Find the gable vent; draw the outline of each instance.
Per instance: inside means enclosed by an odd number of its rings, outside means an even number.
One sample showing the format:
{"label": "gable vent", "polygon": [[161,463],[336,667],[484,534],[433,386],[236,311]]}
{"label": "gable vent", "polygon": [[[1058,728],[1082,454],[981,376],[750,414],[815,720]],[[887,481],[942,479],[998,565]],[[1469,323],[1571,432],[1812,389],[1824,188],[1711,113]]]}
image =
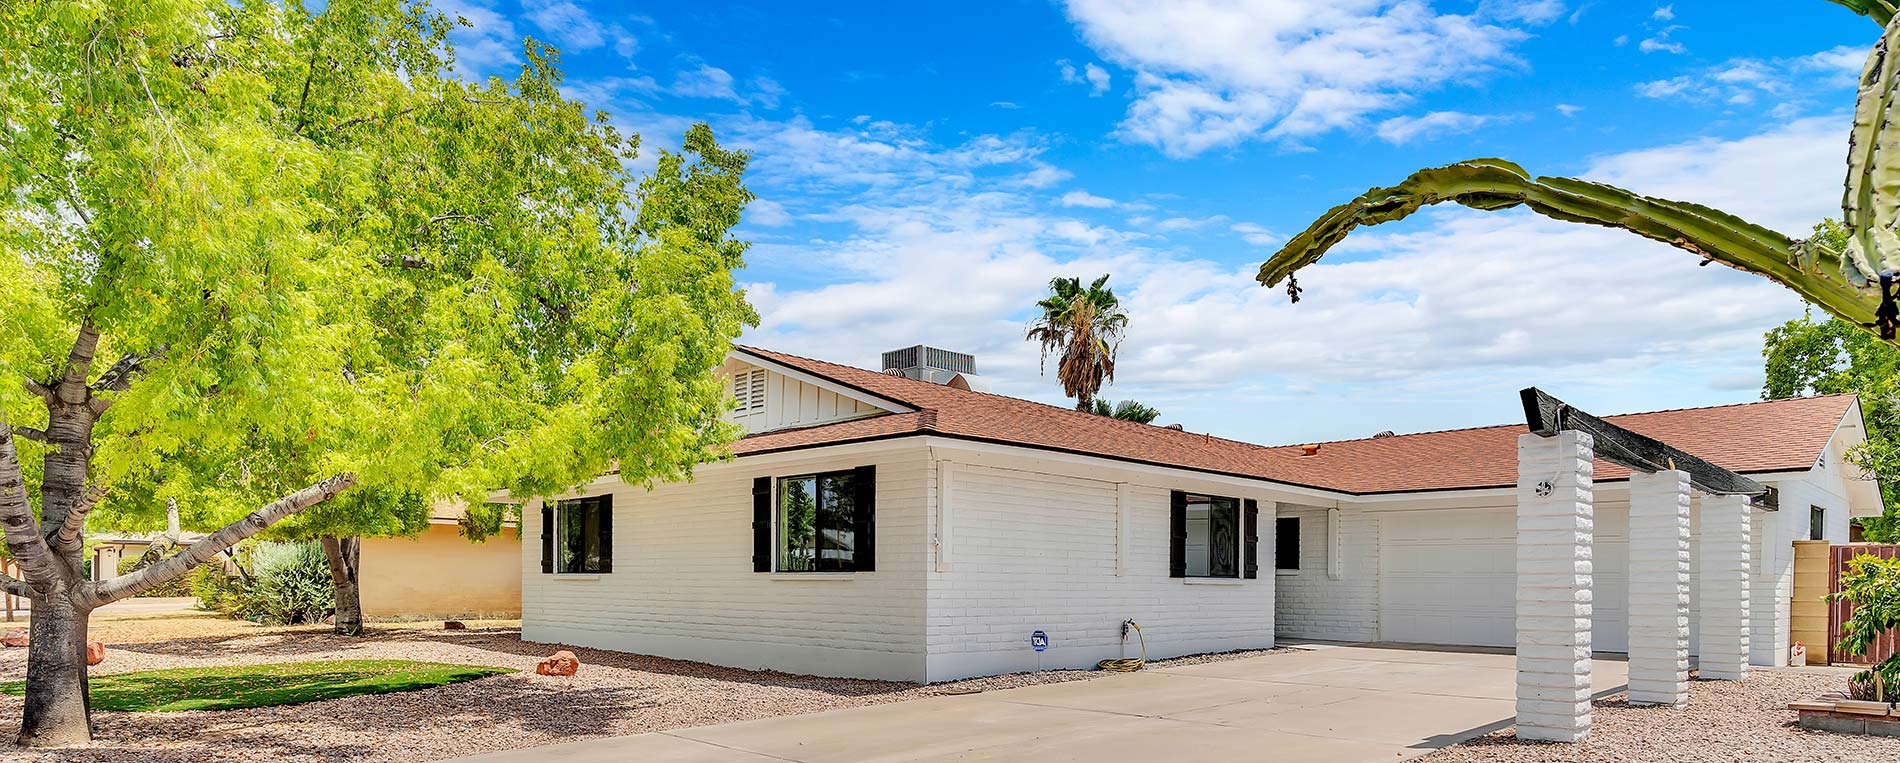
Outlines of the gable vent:
{"label": "gable vent", "polygon": [[742,415],[765,410],[766,396],[766,371],[761,369],[735,373],[732,379],[732,396],[738,401],[735,413]]}

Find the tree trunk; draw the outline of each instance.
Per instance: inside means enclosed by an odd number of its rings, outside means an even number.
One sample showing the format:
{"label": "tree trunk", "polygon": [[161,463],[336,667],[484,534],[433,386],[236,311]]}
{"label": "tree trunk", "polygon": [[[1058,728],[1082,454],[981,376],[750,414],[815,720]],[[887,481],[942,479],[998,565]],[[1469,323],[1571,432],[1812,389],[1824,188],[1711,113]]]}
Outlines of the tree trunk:
{"label": "tree trunk", "polygon": [[324,534],[320,539],[328,561],[335,590],[335,610],[334,623],[335,633],[348,636],[361,635],[363,624],[359,582],[360,536],[339,537]]}
{"label": "tree trunk", "polygon": [[80,608],[63,594],[35,599],[31,614],[24,711],[18,742],[23,747],[46,747],[84,744],[91,740],[86,654],[89,610]]}

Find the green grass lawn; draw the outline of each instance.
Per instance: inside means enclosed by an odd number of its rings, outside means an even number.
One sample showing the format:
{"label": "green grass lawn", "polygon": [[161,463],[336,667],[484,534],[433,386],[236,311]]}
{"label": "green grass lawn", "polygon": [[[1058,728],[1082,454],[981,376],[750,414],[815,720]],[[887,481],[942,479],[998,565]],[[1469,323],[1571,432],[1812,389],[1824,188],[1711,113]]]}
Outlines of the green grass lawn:
{"label": "green grass lawn", "polygon": [[[392,660],[347,660],[158,670],[95,676],[90,679],[90,694],[93,708],[126,711],[224,710],[300,703],[357,695],[412,691],[516,671],[504,668]],[[24,694],[24,682],[0,683],[0,693]]]}

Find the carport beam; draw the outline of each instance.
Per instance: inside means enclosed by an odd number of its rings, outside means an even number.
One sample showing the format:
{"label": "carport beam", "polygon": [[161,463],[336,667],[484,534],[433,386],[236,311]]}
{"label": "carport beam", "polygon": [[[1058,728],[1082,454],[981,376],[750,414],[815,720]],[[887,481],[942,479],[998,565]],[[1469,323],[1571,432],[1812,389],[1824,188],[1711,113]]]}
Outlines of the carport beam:
{"label": "carport beam", "polygon": [[1552,436],[1525,434],[1518,438],[1516,595],[1517,737],[1527,740],[1577,742],[1588,737],[1591,727],[1591,652],[1594,525],[1593,438],[1585,432],[1561,431]]}
{"label": "carport beam", "polygon": [[1686,706],[1688,700],[1690,559],[1690,474],[1679,469],[1631,474],[1630,481],[1628,568],[1628,699],[1634,705]]}

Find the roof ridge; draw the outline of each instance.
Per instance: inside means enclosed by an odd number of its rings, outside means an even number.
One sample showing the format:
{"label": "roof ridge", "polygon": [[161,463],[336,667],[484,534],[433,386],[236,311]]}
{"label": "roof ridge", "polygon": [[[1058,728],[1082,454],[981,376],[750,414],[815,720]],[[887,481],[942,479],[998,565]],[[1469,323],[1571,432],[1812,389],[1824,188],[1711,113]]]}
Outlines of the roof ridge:
{"label": "roof ridge", "polygon": [[[1746,407],[1766,404],[1791,403],[1837,397],[1855,397],[1858,393],[1842,392],[1743,402],[1661,409],[1610,414],[1602,418],[1609,419],[1658,414]],[[1461,427],[1413,432],[1398,433],[1385,437],[1376,436],[1293,443],[1273,447],[1295,447],[1299,445],[1345,443],[1384,439],[1400,438],[1515,427],[1520,424],[1510,423]]]}

